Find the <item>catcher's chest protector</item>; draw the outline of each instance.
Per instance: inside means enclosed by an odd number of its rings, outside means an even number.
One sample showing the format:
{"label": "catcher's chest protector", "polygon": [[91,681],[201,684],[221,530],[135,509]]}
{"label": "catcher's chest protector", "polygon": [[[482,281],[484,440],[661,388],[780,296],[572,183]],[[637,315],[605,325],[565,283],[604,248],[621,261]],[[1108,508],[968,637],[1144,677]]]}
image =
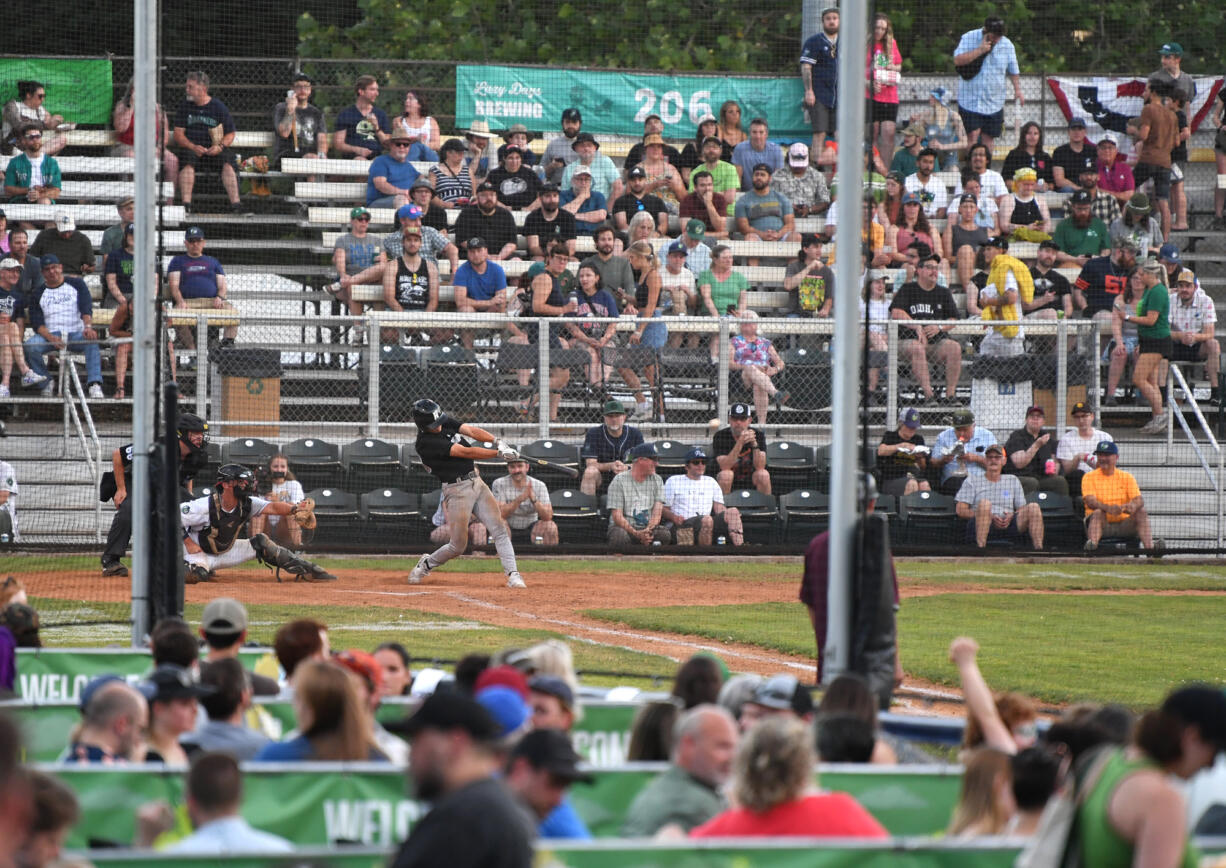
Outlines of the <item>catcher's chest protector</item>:
{"label": "catcher's chest protector", "polygon": [[251,511],[250,499],[240,497],[238,508],[231,512],[225,512],[221,506],[222,492],[218,491],[209,497],[209,526],[199,533],[199,543],[203,551],[212,555],[219,555],[229,550],[240,532],[249,520]]}

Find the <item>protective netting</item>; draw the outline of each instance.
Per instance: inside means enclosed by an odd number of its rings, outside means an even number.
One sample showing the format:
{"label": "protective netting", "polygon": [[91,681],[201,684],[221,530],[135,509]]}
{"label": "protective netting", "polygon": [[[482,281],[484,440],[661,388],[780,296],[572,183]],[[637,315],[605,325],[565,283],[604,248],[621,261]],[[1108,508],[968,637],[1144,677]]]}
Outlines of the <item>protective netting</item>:
{"label": "protective netting", "polygon": [[[940,437],[969,411],[980,434],[1024,450],[1028,408],[1041,407],[1052,461],[1009,462],[1048,522],[1045,548],[1082,551],[1081,460],[1061,465],[1056,441],[1075,426],[1074,405],[1084,403],[1144,492],[1153,535],[1173,550],[1218,548],[1219,454],[1191,399],[1207,414],[1217,394],[1214,301],[1224,278],[1214,139],[1221,82],[1193,31],[1160,53],[1164,30],[1143,45],[1123,20],[1080,29],[1056,21],[1006,22],[1021,61],[1016,79],[1006,57],[991,87],[953,73],[953,56],[982,42],[981,21],[964,8],[894,16],[901,73],[888,51],[875,59],[868,130],[817,136],[797,67],[802,41],[824,27],[815,8],[773,9],[760,40],[740,46],[721,16],[642,50],[618,40],[616,70],[590,70],[588,52],[565,46],[575,22],[548,4],[469,4],[473,27],[448,50],[432,3],[400,23],[430,37],[405,60],[365,56],[396,49],[385,4],[368,4],[365,22],[301,21],[302,57],[285,45],[255,57],[241,21],[217,22],[206,46],[218,56],[182,57],[166,42],[159,66],[158,286],[136,282],[136,297],[159,306],[159,377],[178,380],[183,408],[209,421],[210,463],[195,481],[198,492],[225,460],[261,469],[277,452],[320,505],[320,530],[300,543],[312,552],[423,549],[434,526],[439,486],[414,453],[409,406],[418,396],[580,475],[534,465],[551,494],[561,549],[605,547],[609,472],[586,475],[585,439],[612,400],[660,454],[659,476],[683,475],[689,448],[703,446],[710,476],[721,476],[719,433],[739,405],[764,437],[764,475],[742,460],[719,482],[745,519],[744,541],[759,551],[798,551],[825,522],[829,477],[834,221],[836,139],[860,150],[872,138],[863,279],[856,285],[867,337],[861,393],[863,451],[882,488],[898,547],[975,555],[974,534],[953,503],[960,478],[979,474],[983,454],[937,463]],[[20,289],[32,300],[45,274],[28,256],[52,254],[91,298],[93,320],[66,357],[46,353],[28,315],[0,361],[10,394],[0,402],[9,430],[0,452],[16,478],[19,532],[0,539],[17,572],[60,568],[50,556],[73,551],[93,570],[115,510],[96,491],[116,449],[131,441],[131,354],[122,301],[133,286],[123,233],[132,189],[130,54],[97,57],[0,59],[8,169],[3,247],[21,260]],[[1172,309],[1178,377],[1146,362],[1135,326],[1112,313],[1117,296],[1139,317],[1123,246],[1165,260]],[[1186,149],[1166,176],[1138,134],[1146,82],[1162,53],[1159,103],[1189,86]],[[878,445],[912,417],[933,454],[905,469]],[[529,29],[497,51],[476,44],[497,16]],[[1001,127],[981,165],[966,126]],[[1096,189],[1078,169],[1110,156],[1109,137],[1119,153]],[[566,268],[540,277],[553,238],[563,239]],[[935,320],[922,340],[890,311]],[[1194,270],[1196,291],[1183,300],[1173,292],[1183,268]],[[42,186],[27,193],[30,156],[42,153]],[[720,154],[701,172],[705,134],[721,140]],[[757,164],[767,164],[770,195],[751,192]],[[1022,330],[1010,308],[991,299],[1021,293]],[[1178,411],[1156,420],[1170,378]],[[756,69],[754,74],[666,73],[670,69]],[[42,151],[23,139],[22,117],[33,118]],[[1121,40],[1134,48],[1127,74],[1113,51]],[[506,470],[494,460],[479,468],[491,484]],[[551,56],[526,55],[522,42],[553,47]],[[808,54],[819,95],[822,57]],[[585,26],[604,33],[603,10]]]}

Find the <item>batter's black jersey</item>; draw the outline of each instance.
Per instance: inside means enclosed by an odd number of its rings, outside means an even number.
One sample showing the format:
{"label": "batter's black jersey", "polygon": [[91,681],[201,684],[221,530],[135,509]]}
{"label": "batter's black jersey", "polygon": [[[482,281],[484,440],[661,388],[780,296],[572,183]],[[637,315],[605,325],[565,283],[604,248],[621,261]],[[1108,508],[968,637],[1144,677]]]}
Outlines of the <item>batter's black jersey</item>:
{"label": "batter's black jersey", "polygon": [[475,462],[471,459],[458,457],[451,455],[452,444],[462,442],[459,432],[461,423],[457,420],[445,415],[440,419],[440,431],[420,430],[415,442],[415,448],[424,465],[436,478],[445,483],[451,483],[473,471]]}

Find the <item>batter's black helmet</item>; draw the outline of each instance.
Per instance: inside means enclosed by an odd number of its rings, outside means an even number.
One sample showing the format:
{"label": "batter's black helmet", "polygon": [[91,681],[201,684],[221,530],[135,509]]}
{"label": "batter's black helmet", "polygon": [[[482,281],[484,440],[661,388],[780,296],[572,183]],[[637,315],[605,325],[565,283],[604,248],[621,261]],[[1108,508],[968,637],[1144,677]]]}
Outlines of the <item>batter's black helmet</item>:
{"label": "batter's black helmet", "polygon": [[440,405],[432,399],[419,399],[413,404],[412,411],[413,420],[419,429],[427,429],[437,425],[443,415]]}
{"label": "batter's black helmet", "polygon": [[187,442],[187,434],[195,432],[200,432],[204,434],[203,443],[208,443],[208,426],[207,422],[197,415],[192,413],[185,413],[178,416],[177,429],[177,433],[180,440]]}
{"label": "batter's black helmet", "polygon": [[227,464],[219,467],[217,478],[217,485],[228,482],[235,483],[234,487],[236,491],[249,491],[253,489],[255,484],[255,477],[253,472],[245,466],[238,464]]}

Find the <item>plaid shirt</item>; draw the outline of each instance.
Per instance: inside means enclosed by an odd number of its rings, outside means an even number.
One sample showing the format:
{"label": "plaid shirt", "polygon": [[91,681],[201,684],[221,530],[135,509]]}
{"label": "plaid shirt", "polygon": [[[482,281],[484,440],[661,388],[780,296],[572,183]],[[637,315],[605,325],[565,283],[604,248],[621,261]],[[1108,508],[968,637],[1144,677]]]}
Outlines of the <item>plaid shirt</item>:
{"label": "plaid shirt", "polygon": [[812,166],[806,167],[806,171],[800,177],[796,177],[789,166],[785,165],[773,173],[771,180],[771,188],[783,194],[795,205],[813,206],[830,202],[830,193],[823,175]]}
{"label": "plaid shirt", "polygon": [[1176,292],[1170,292],[1169,322],[1171,330],[1175,332],[1199,334],[1206,324],[1216,324],[1216,313],[1214,303],[1204,291],[1197,289],[1189,303],[1185,304]]}
{"label": "plaid shirt", "polygon": [[1116,219],[1121,216],[1121,209],[1118,201],[1113,195],[1096,188],[1096,197],[1091,206],[1092,216],[1099,218],[1108,226]]}

